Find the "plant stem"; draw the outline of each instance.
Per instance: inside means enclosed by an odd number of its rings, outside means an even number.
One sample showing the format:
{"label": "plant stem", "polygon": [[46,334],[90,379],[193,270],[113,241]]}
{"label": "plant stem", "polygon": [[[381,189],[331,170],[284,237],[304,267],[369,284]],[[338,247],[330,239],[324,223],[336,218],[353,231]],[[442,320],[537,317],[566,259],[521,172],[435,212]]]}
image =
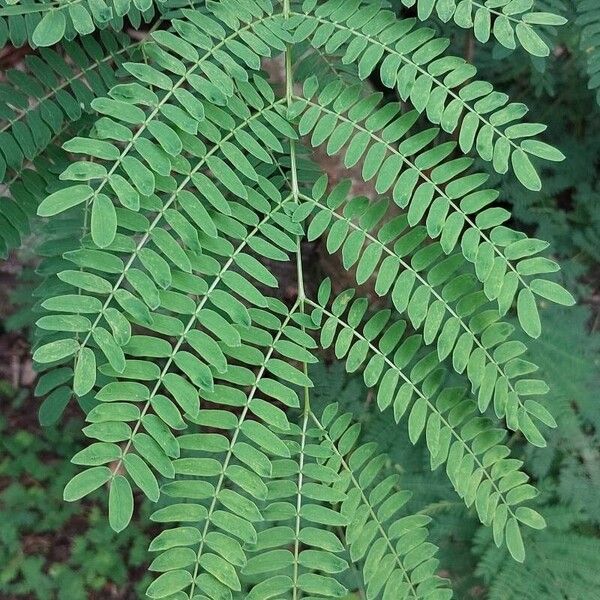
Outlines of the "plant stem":
{"label": "plant stem", "polygon": [[[298,296],[300,312],[304,314],[304,308],[305,292],[302,259],[302,236],[297,235],[296,261]],[[292,45],[287,43],[285,53],[285,82],[286,102],[289,111],[293,101],[293,84]],[[290,139],[290,162],[291,184],[293,201],[298,205],[300,204],[300,197],[297,172],[296,143],[294,139]],[[305,417],[310,411],[310,396],[308,387],[304,388],[304,411]],[[283,15],[285,19],[289,19],[290,13],[290,0],[283,0]],[[303,371],[308,377],[308,367],[306,363],[303,363]]]}
{"label": "plant stem", "polygon": [[[292,104],[293,89],[292,47],[287,43],[285,54],[285,76],[286,98],[288,111]],[[296,145],[295,140],[290,139],[290,168],[291,174],[292,194],[295,202],[299,205],[299,190],[297,172]],[[297,245],[296,256],[297,274],[298,296],[302,303],[305,297],[304,282],[302,265],[301,242],[301,236],[297,236]],[[290,0],[284,0],[283,5],[283,15],[287,20],[290,15]]]}
{"label": "plant stem", "polygon": [[[304,399],[302,445],[300,453],[300,458],[295,530],[293,581],[293,600],[298,600],[299,558],[300,548],[299,535],[301,524],[300,514],[302,498],[302,476],[304,461],[304,449],[308,419],[310,412],[310,395],[308,387],[304,385]],[[299,312],[304,313],[305,294],[302,259],[302,236],[297,235],[296,261]],[[285,54],[285,76],[286,100],[288,112],[292,104],[293,90],[292,47],[287,43]],[[290,162],[292,197],[297,206],[300,202],[297,172],[296,151],[296,140],[290,139]],[[290,9],[290,0],[283,0],[283,14],[285,19],[289,19]],[[302,366],[304,374],[308,377],[308,367],[305,361]],[[302,330],[306,329],[302,326]]]}

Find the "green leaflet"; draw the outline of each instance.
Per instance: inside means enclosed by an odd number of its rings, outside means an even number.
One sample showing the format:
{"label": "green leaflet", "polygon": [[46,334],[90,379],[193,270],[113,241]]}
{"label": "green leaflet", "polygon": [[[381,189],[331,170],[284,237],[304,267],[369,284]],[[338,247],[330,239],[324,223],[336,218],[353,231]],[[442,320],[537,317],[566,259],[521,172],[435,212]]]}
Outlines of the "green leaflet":
{"label": "green leaflet", "polygon": [[38,208],[38,215],[44,217],[50,217],[67,210],[84,202],[93,196],[93,189],[87,185],[77,185],[54,193],[44,199]]}
{"label": "green leaflet", "polygon": [[51,342],[39,348],[34,352],[33,359],[42,363],[48,363],[57,361],[65,358],[75,353],[79,347],[78,341],[66,339],[64,340],[58,340],[54,342]]}
{"label": "green leaflet", "polygon": [[83,348],[79,353],[75,367],[73,382],[73,390],[76,395],[83,396],[89,392],[93,387],[96,377],[96,360],[94,352],[89,348]]}
{"label": "green leaflet", "polygon": [[533,294],[530,290],[524,289],[519,294],[517,302],[517,312],[520,323],[526,333],[534,338],[540,337],[541,329],[540,319]]}
{"label": "green leaflet", "polygon": [[45,398],[38,411],[38,417],[39,421],[42,426],[51,426],[56,424],[60,419],[70,399],[71,391],[67,386],[62,386],[55,389]]}
{"label": "green leaflet", "polygon": [[117,227],[117,217],[113,203],[105,194],[99,194],[93,201],[91,215],[91,232],[94,242],[98,247],[103,248],[108,247],[115,239]]}
{"label": "green leaflet", "polygon": [[109,497],[109,522],[112,529],[118,532],[123,530],[128,525],[133,513],[133,496],[130,484],[126,478],[121,475],[117,475],[111,483]]}
{"label": "green leaflet", "polygon": [[71,502],[79,499],[95,490],[108,481],[111,475],[110,468],[97,466],[88,469],[75,476],[66,486],[63,495],[65,500]]}
{"label": "green leaflet", "polygon": [[60,10],[51,10],[46,13],[33,31],[32,38],[33,43],[38,46],[50,46],[61,40],[64,35],[66,27],[66,20],[65,13]]}

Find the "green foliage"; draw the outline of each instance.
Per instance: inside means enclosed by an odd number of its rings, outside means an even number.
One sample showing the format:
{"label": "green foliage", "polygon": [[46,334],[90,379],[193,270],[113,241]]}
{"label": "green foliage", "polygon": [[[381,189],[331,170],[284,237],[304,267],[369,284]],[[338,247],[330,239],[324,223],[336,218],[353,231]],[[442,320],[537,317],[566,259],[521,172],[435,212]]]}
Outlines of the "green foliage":
{"label": "green foliage", "polygon": [[598,103],[600,104],[600,96],[598,90],[600,87],[600,10],[597,4],[590,0],[585,0],[578,3],[577,8],[579,12],[577,22],[581,29],[581,47],[587,57],[587,70],[589,78],[588,87],[592,90],[596,90],[596,95]]}
{"label": "green foliage", "polygon": [[141,521],[124,533],[118,536],[111,530],[101,510],[95,503],[87,502],[84,509],[60,502],[61,489],[76,470],[68,461],[81,442],[80,421],[71,419],[60,429],[45,429],[43,439],[38,432],[10,427],[12,421],[22,422],[27,410],[15,399],[10,407],[5,407],[5,417],[2,421],[3,458],[0,468],[3,483],[0,498],[2,520],[0,586],[3,594],[12,598],[34,597],[39,599],[82,600],[89,598],[91,593],[102,594],[115,586],[126,593],[132,593],[136,585],[141,593],[145,586],[143,582],[130,580],[133,569],[143,572],[148,541],[145,522]]}
{"label": "green foliage", "polygon": [[105,2],[101,0],[70,0],[66,2],[58,2],[54,0],[38,2],[24,2],[20,4],[10,0],[0,0],[0,43],[3,47],[9,41],[14,46],[19,47],[28,43],[35,47],[49,47],[64,39],[71,40],[78,35],[88,35],[99,29],[110,28],[117,31],[122,29],[126,17],[134,26],[139,27],[141,23],[150,21],[155,15],[155,3],[151,0],[120,0]]}
{"label": "green foliage", "polygon": [[[50,49],[40,50],[40,55],[30,55],[25,60],[27,73],[14,69],[7,70],[6,81],[0,88],[3,104],[0,134],[2,152],[0,156],[0,176],[10,190],[10,199],[4,199],[0,205],[0,251],[5,257],[8,250],[20,244],[24,236],[29,233],[29,221],[39,201],[33,196],[39,184],[24,163],[33,161],[75,123],[83,122],[94,98],[107,92],[116,82],[115,72],[124,57],[130,57],[139,44],[126,37],[103,32],[100,45],[92,36],[83,37],[80,43],[68,42],[64,44],[64,57]],[[44,171],[44,166],[38,162],[36,172]],[[34,179],[30,184],[28,178]]]}
{"label": "green foliage", "polygon": [[[5,254],[33,229],[39,236],[33,361],[39,371],[40,423],[56,425],[75,398],[85,416],[85,443],[74,455],[62,498],[73,503],[94,493],[107,499],[109,527],[123,536],[138,509],[137,495],[156,505],[149,519],[157,525],[147,597],[179,600],[343,597],[358,590],[367,598],[447,599],[454,595],[442,561],[459,574],[459,559],[450,555],[451,533],[460,517],[477,534],[480,576],[489,584],[490,596],[517,595],[545,550],[555,551],[537,492],[582,476],[562,455],[541,465],[540,450],[563,434],[543,398],[553,377],[543,344],[562,344],[541,330],[544,314],[561,322],[582,317],[562,308],[575,304],[546,242],[517,228],[507,199],[514,197],[518,217],[526,203],[544,201],[543,180],[560,189],[563,153],[546,141],[544,124],[525,121],[529,108],[478,77],[478,69],[453,49],[454,23],[481,42],[496,39],[495,53],[526,52],[535,58],[525,64],[542,65],[564,16],[533,9],[533,2],[406,1],[399,17],[384,0],[318,1],[225,0],[167,6],[140,41],[112,31],[154,19],[154,4],[89,2],[10,5],[0,9],[0,35],[38,48],[3,84],[2,147],[10,197],[0,203],[0,236]],[[376,200],[354,194],[350,180],[333,185],[310,156],[320,146],[373,188]],[[340,277],[313,281],[301,250],[319,240],[328,254],[340,256]],[[322,361],[328,356],[342,362],[353,391],[345,405],[342,381],[324,394]],[[577,519],[566,523],[549,511],[549,525],[588,545]],[[400,475],[403,464],[412,464],[413,483],[436,482],[436,492],[421,493]],[[284,293],[278,269],[289,263],[296,276],[292,295]],[[262,69],[283,65],[281,87]],[[348,278],[371,291],[371,298],[346,288]],[[379,78],[386,93],[373,93],[366,80]],[[583,424],[571,413],[564,418],[578,432]],[[472,579],[456,575],[457,595]],[[388,433],[374,445],[378,425]],[[521,567],[530,544],[535,557]],[[578,449],[587,457],[589,438]],[[595,414],[582,417],[594,427]],[[45,49],[64,39],[59,50]]]}
{"label": "green foliage", "polygon": [[563,509],[547,510],[548,515],[552,517],[554,525],[547,530],[535,536],[528,545],[530,556],[524,569],[516,569],[511,562],[504,560],[503,551],[492,545],[482,530],[478,536],[475,549],[483,555],[477,572],[490,587],[488,597],[492,600],[508,597],[532,599],[540,597],[559,600],[566,598],[582,598],[598,586],[598,540],[577,530],[577,526],[581,524],[579,515],[565,513]]}
{"label": "green foliage", "polygon": [[429,18],[433,12],[444,22],[452,20],[461,28],[472,28],[475,38],[482,43],[486,43],[492,37],[504,47],[512,51],[519,45],[527,52],[534,56],[544,57],[549,55],[550,49],[543,37],[535,30],[540,26],[563,26],[567,21],[563,16],[537,10],[533,0],[515,2],[511,0],[495,0],[491,2],[478,2],[471,0],[402,0],[402,4],[410,7],[416,5],[419,19],[424,20]]}
{"label": "green foliage", "polygon": [[[450,41],[435,37],[435,30],[422,27],[416,29],[414,19],[397,20],[393,13],[384,10],[363,12],[354,4],[336,14],[331,3],[329,9],[310,11],[311,3],[304,3],[310,9],[298,16],[301,24],[293,39],[297,42],[309,37],[314,47],[324,46],[326,53],[339,52],[342,63],[357,63],[359,79],[366,79],[377,67],[384,87],[396,88],[402,101],[409,100],[418,112],[426,111],[428,120],[449,133],[457,133],[462,152],[467,153],[474,149],[483,160],[492,162],[495,172],[505,174],[511,165],[519,181],[529,190],[541,190],[541,182],[531,161],[531,156],[553,161],[561,161],[564,157],[561,152],[533,138],[545,129],[545,125],[519,122],[527,112],[527,107],[519,103],[508,103],[509,97],[494,90],[491,84],[473,79],[478,70],[464,59],[444,54]],[[431,141],[426,132],[421,132],[418,145],[405,148],[409,155],[416,153]],[[394,142],[398,139],[393,132],[385,132]],[[353,103],[344,99],[342,106],[350,108]],[[332,11],[334,15],[331,22],[321,16],[329,17]],[[430,158],[434,167],[438,161]]]}

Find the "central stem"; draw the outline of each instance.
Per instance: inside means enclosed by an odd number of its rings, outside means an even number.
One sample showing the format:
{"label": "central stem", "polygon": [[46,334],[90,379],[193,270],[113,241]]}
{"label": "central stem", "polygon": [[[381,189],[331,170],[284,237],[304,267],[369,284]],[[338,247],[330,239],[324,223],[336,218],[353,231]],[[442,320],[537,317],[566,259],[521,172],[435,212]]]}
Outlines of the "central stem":
{"label": "central stem", "polygon": [[[292,55],[292,45],[287,43],[285,54],[285,76],[286,100],[288,111],[291,108],[293,95],[293,78]],[[299,190],[297,172],[296,143],[294,139],[290,139],[290,163],[292,194],[295,203],[299,205]],[[301,243],[301,236],[297,236],[296,264],[297,272],[298,297],[301,303],[302,309],[305,295],[302,264]],[[283,5],[283,15],[285,19],[289,19],[290,13],[290,0],[284,0]]]}
{"label": "central stem", "polygon": [[[288,112],[293,102],[293,78],[292,55],[292,45],[287,43],[285,53],[285,77],[286,101]],[[304,312],[304,305],[305,295],[303,271],[301,246],[302,236],[298,235],[296,238],[297,243],[296,254],[296,264],[299,308],[300,312]],[[293,200],[298,206],[300,203],[300,197],[297,172],[296,141],[290,138],[290,167],[292,194]],[[310,407],[310,397],[308,388],[305,386],[304,395],[304,413],[308,414]],[[290,18],[290,0],[283,0],[283,15],[286,20]],[[303,366],[304,373],[308,375],[308,368],[305,362]]]}
{"label": "central stem", "polygon": [[[304,462],[304,448],[308,418],[310,411],[310,395],[308,386],[304,386],[304,404],[302,446],[300,452],[298,491],[296,507],[296,531],[294,549],[293,584],[293,600],[298,600],[300,568],[299,558],[300,548],[299,534],[301,526],[301,520],[300,515],[302,503],[302,474]],[[304,314],[305,295],[301,247],[302,235],[297,235],[296,240],[296,262],[299,312]],[[285,78],[286,102],[289,113],[293,100],[293,78],[292,55],[292,45],[287,43],[285,53]],[[292,197],[296,205],[300,205],[300,198],[298,182],[296,148],[296,143],[294,139],[290,139],[290,166]],[[283,15],[286,20],[290,17],[290,0],[283,0]],[[305,361],[302,366],[304,374],[308,377],[308,366]],[[300,323],[301,327],[305,331],[304,324]]]}

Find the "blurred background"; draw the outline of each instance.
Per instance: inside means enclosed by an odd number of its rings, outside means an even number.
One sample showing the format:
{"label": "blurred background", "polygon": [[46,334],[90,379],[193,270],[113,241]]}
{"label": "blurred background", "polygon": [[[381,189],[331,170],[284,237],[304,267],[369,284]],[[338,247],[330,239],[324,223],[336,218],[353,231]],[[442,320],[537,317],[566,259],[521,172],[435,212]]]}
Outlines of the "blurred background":
{"label": "blurred background", "polygon": [[[536,0],[536,10],[549,10],[569,18],[568,24],[544,35],[553,48],[548,59],[536,59],[519,50],[509,51],[492,42],[481,45],[470,32],[432,20],[431,26],[452,39],[451,51],[475,63],[484,79],[530,109],[530,120],[549,125],[542,139],[558,147],[568,158],[562,163],[548,163],[542,174],[543,191],[529,193],[509,177],[495,177],[486,163],[476,165],[491,172],[490,185],[501,189],[501,199],[514,214],[513,227],[550,242],[552,253],[562,266],[566,285],[579,299],[576,308],[542,307],[543,337],[529,343],[532,360],[540,365],[551,390],[546,403],[560,427],[548,434],[548,448],[528,450],[516,434],[509,443],[542,491],[537,504],[551,526],[527,539],[528,557],[524,566],[511,561],[504,549],[498,550],[485,530],[454,494],[443,474],[431,473],[422,447],[412,447],[402,428],[393,428],[371,406],[371,399],[358,379],[350,378],[333,363],[315,373],[321,398],[335,398],[370,426],[365,428],[389,451],[405,485],[415,491],[414,504],[435,518],[430,537],[441,546],[440,558],[459,600],[592,600],[600,598],[600,224],[600,17],[590,18],[599,0]],[[38,415],[42,399],[36,397],[36,381],[29,354],[31,327],[36,318],[36,260],[42,241],[32,235],[21,248],[0,261],[0,600],[51,599],[131,599],[143,597],[146,548],[154,533],[148,521],[149,506],[135,512],[138,520],[118,536],[109,529],[103,507],[92,498],[72,506],[62,502],[62,488],[75,471],[68,461],[81,446],[82,413],[71,403],[59,424],[40,426]],[[20,69],[29,47],[13,48],[8,44],[0,55],[0,87],[8,69]],[[339,274],[340,270],[317,244],[304,249],[318,272]],[[318,155],[314,158],[333,180],[353,175],[334,161]],[[281,288],[283,294],[294,294],[292,273],[288,285]],[[314,64],[303,64],[300,59],[299,72],[316,68]],[[408,17],[412,13],[397,2],[397,10]],[[266,65],[277,80],[277,64]],[[357,190],[370,196],[371,190],[357,184]]]}

